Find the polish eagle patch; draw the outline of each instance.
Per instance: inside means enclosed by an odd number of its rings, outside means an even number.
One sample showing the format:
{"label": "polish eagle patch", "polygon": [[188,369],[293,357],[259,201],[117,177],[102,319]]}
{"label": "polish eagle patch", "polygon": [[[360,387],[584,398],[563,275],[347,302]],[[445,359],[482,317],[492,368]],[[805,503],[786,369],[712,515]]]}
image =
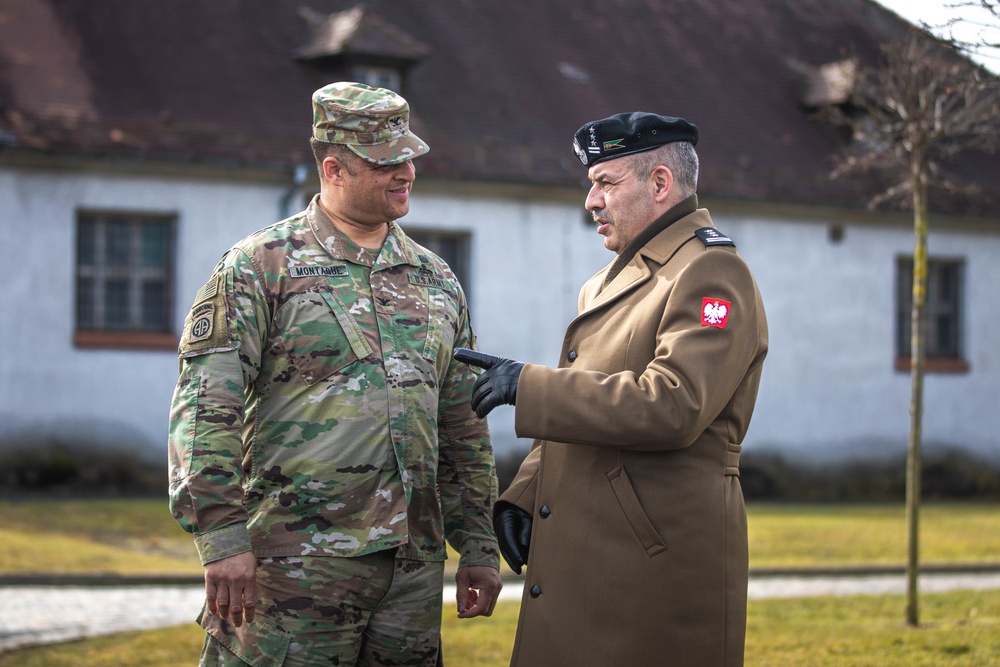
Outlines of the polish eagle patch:
{"label": "polish eagle patch", "polygon": [[726,327],[731,309],[731,303],[724,300],[707,297],[703,297],[701,325],[714,327],[722,329]]}

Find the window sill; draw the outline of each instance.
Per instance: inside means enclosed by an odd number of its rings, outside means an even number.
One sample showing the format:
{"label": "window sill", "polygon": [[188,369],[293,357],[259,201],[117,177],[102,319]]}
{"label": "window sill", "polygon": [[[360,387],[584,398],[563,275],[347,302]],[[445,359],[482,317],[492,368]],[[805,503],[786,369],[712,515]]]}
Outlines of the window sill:
{"label": "window sill", "polygon": [[[925,358],[924,363],[924,371],[928,373],[957,374],[969,373],[970,368],[966,360],[957,358]],[[911,361],[909,357],[897,357],[895,361],[895,370],[909,373],[911,370]]]}
{"label": "window sill", "polygon": [[111,331],[75,331],[73,339],[74,347],[85,349],[155,350],[167,350],[176,351],[180,339],[174,334],[168,333],[146,332]]}

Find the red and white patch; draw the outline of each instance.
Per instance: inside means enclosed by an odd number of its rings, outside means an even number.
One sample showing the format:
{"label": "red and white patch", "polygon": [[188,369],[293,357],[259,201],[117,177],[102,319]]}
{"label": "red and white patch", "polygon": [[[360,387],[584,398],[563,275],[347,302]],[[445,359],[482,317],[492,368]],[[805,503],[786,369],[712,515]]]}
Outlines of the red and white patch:
{"label": "red and white patch", "polygon": [[708,297],[703,297],[701,326],[707,326],[716,327],[721,329],[726,327],[731,310],[731,303],[720,299],[716,299]]}

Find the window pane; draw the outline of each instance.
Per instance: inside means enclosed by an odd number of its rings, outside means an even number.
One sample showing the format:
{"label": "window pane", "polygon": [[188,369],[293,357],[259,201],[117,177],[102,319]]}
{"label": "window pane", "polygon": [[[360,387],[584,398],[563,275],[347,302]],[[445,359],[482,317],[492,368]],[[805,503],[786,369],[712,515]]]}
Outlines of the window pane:
{"label": "window pane", "polygon": [[78,265],[91,266],[96,263],[96,250],[97,224],[92,220],[87,219],[82,220],[78,228],[77,250]]}
{"label": "window pane", "polygon": [[95,299],[94,286],[94,280],[89,278],[82,278],[78,280],[77,293],[77,327],[83,329],[92,329],[96,327]]}
{"label": "window pane", "polygon": [[129,321],[129,284],[127,280],[108,280],[105,284],[105,320],[104,325],[110,328],[127,328]]}
{"label": "window pane", "polygon": [[105,228],[105,249],[106,261],[109,266],[128,266],[130,258],[130,226],[124,222],[107,222]]}
{"label": "window pane", "polygon": [[142,329],[162,331],[167,329],[166,287],[161,281],[144,281],[142,288]]}
{"label": "window pane", "polygon": [[941,266],[939,274],[938,296],[940,303],[952,306],[957,303],[959,283],[958,276],[958,266],[953,264]]}
{"label": "window pane", "polygon": [[462,233],[444,233],[425,231],[407,231],[408,235],[417,243],[427,248],[439,256],[449,265],[467,294],[470,287],[468,283],[469,269],[469,235]]}
{"label": "window pane", "polygon": [[167,225],[159,223],[141,224],[141,262],[143,266],[152,267],[165,267],[167,262]]}
{"label": "window pane", "polygon": [[932,354],[936,356],[956,356],[955,333],[954,321],[948,316],[940,316],[936,318],[936,332],[934,350],[928,349],[928,354]]}
{"label": "window pane", "polygon": [[[927,297],[921,317],[921,331],[924,336],[925,356],[958,359],[961,355],[961,319],[962,315],[961,298],[962,282],[961,278],[962,262],[929,259],[927,275]],[[897,264],[897,354],[902,357],[909,357],[911,353],[910,337],[911,327],[912,281],[912,260],[901,258]]]}
{"label": "window pane", "polygon": [[398,91],[400,86],[400,79],[399,72],[392,68],[369,66],[360,66],[353,69],[353,77],[355,81],[374,87],[380,87]]}

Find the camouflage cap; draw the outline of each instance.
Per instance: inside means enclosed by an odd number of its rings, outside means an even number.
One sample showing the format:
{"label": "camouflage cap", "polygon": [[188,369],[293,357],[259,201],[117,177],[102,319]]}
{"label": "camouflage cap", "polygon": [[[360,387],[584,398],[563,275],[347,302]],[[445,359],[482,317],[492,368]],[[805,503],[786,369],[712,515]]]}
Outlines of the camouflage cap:
{"label": "camouflage cap", "polygon": [[313,137],[321,142],[345,145],[353,152],[367,161],[381,165],[398,164],[428,152],[428,145],[409,130],[409,108],[406,100],[391,90],[350,82],[337,82],[325,86],[314,93],[312,98],[313,114]]}

